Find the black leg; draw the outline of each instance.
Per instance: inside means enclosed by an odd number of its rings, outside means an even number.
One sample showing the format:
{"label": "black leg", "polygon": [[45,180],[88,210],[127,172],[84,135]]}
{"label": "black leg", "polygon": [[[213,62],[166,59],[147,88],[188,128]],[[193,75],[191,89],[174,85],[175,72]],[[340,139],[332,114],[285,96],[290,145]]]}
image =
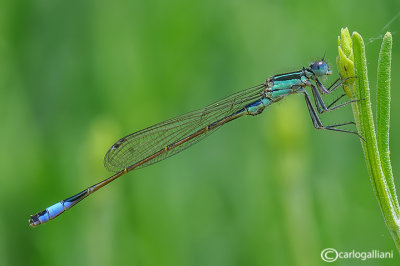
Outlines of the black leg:
{"label": "black leg", "polygon": [[355,125],[355,122],[351,121],[352,122],[348,122],[334,125],[328,126],[331,128],[342,126],[349,125]]}
{"label": "black leg", "polygon": [[331,107],[342,98],[347,95],[345,94],[343,94],[335,100],[330,104],[326,107],[329,109],[331,108],[329,107]]}
{"label": "black leg", "polygon": [[339,79],[339,78],[334,82],[327,88],[320,82],[318,78],[315,79],[315,80],[317,87],[321,94],[329,94],[334,91],[334,90],[340,86],[347,80],[353,78],[357,78],[355,77],[349,77],[342,80]]}
{"label": "black leg", "polygon": [[330,111],[344,106],[350,103],[358,101],[359,100],[351,100],[346,102],[332,107],[336,102],[344,96],[344,95],[341,96],[332,103],[327,107],[326,106],[319,92],[315,86],[311,84],[311,85],[313,96],[316,106],[318,113],[322,114],[322,113]]}
{"label": "black leg", "polygon": [[298,91],[301,92],[305,95],[305,99],[313,124],[316,129],[321,129],[334,131],[348,133],[357,135],[360,138],[365,141],[366,141],[362,136],[358,134],[358,132],[340,129],[336,128],[338,127],[352,124],[356,124],[354,122],[350,122],[339,124],[328,126],[324,126],[318,116],[316,111],[312,105],[310,98],[308,94],[305,90]]}

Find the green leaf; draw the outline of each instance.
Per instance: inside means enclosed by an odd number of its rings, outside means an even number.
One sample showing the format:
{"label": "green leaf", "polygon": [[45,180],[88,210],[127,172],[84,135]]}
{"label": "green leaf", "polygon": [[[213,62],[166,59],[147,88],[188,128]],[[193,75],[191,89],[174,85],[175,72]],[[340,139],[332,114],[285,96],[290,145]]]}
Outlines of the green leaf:
{"label": "green leaf", "polygon": [[352,47],[352,40],[349,32],[347,28],[341,30],[341,36],[338,36],[338,49],[339,55],[337,58],[337,64],[339,71],[339,73],[342,79],[349,78],[343,85],[345,91],[348,97],[352,97],[354,91],[350,88],[353,87],[354,81],[351,77],[355,77],[354,62],[354,57]]}
{"label": "green leaf", "polygon": [[[390,92],[391,70],[391,59],[392,41],[392,37],[390,33],[386,33],[382,43],[380,56],[378,62],[377,92],[377,126],[378,130],[377,135],[378,148],[380,152],[380,158],[384,174],[387,178],[388,183],[391,195],[398,206],[398,201],[395,189],[391,164],[390,159],[389,140],[390,118]],[[400,217],[400,212],[396,214]]]}

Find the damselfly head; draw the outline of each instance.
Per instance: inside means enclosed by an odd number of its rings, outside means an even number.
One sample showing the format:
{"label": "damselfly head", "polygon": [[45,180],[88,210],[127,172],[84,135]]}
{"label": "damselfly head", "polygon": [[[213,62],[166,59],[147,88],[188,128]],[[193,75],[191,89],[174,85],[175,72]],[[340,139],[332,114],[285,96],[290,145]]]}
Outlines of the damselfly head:
{"label": "damselfly head", "polygon": [[329,75],[332,73],[328,65],[324,60],[320,60],[313,63],[311,63],[309,67],[316,76],[320,76]]}

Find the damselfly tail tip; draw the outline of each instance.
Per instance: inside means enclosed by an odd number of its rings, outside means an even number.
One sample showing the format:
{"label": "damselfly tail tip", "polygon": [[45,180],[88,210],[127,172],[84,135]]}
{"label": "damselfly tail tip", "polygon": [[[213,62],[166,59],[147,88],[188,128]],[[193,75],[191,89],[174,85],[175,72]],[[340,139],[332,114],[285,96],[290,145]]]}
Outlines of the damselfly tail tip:
{"label": "damselfly tail tip", "polygon": [[46,210],[43,211],[38,213],[34,215],[31,215],[29,221],[29,222],[30,227],[35,227],[43,223],[45,221],[43,221],[39,218],[44,216],[47,212]]}
{"label": "damselfly tail tip", "polygon": [[37,215],[31,215],[29,221],[29,226],[31,227],[35,227],[39,225],[40,223],[41,222],[37,219]]}

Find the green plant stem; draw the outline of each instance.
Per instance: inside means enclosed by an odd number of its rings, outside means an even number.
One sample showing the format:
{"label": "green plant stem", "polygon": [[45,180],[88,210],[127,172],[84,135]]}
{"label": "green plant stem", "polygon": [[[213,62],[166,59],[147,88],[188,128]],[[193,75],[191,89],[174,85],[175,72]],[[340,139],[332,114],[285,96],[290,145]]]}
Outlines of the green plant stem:
{"label": "green plant stem", "polygon": [[355,81],[346,83],[346,93],[354,99],[360,100],[352,104],[353,111],[359,134],[363,136],[366,141],[361,141],[368,170],[369,176],[386,224],[393,238],[397,248],[400,253],[400,208],[398,203],[390,161],[389,140],[390,108],[390,78],[391,56],[392,38],[390,33],[386,34],[383,41],[379,58],[377,91],[378,89],[377,120],[377,135],[375,132],[374,120],[371,106],[371,102],[364,42],[360,34],[354,32],[351,39],[347,28],[342,30],[339,40],[339,55],[337,62],[340,74],[342,78],[356,76]]}

